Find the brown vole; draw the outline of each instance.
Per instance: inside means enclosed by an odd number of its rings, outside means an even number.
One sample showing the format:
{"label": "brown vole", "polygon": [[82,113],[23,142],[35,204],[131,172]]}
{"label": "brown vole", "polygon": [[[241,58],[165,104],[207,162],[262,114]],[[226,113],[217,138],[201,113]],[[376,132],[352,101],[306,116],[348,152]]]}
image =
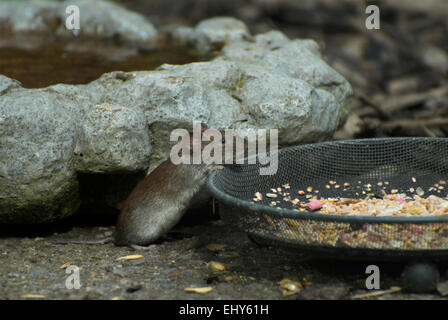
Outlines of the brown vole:
{"label": "brown vole", "polygon": [[[153,242],[170,230],[181,218],[194,201],[200,196],[207,179],[212,171],[223,168],[221,164],[207,164],[202,161],[198,164],[174,164],[171,157],[162,163],[134,188],[124,204],[118,219],[114,236],[114,244],[119,245],[137,245],[144,246]],[[196,146],[202,152],[207,144],[201,141],[201,136],[206,136],[208,127],[202,123],[199,136],[189,134],[189,145],[182,146],[189,154],[190,163],[193,161],[193,151]],[[221,150],[216,150],[224,154],[225,136],[222,135]],[[206,139],[211,140],[208,135]]]}
{"label": "brown vole", "polygon": [[[200,134],[189,133],[188,138],[181,141],[190,143],[180,145],[188,156],[191,162],[184,164],[174,164],[171,157],[163,162],[135,187],[125,202],[118,218],[114,236],[95,240],[60,240],[59,243],[82,243],[87,244],[104,243],[112,241],[118,246],[146,246],[152,243],[171,229],[181,218],[191,205],[204,195],[200,194],[206,192],[205,185],[208,177],[213,170],[218,170],[223,168],[221,164],[209,163],[190,164],[193,160],[193,150],[201,153],[210,143],[201,141],[202,136],[209,141],[212,134],[217,132],[221,133],[221,141],[215,141],[220,145],[218,152],[224,155],[225,143],[224,132],[210,129],[205,124],[200,124],[199,129]],[[178,151],[172,151],[171,156]]]}

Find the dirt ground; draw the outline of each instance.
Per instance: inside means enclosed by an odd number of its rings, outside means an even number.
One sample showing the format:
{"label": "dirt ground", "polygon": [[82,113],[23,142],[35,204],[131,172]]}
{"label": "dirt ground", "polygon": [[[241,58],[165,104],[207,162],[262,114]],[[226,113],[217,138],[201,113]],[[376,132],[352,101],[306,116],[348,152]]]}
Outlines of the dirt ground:
{"label": "dirt ground", "polygon": [[[2,226],[0,242],[0,299],[208,299],[356,299],[356,295],[367,293],[365,282],[368,275],[364,271],[369,264],[377,264],[381,272],[381,289],[386,290],[394,286],[401,286],[401,275],[405,262],[387,263],[376,261],[338,261],[331,257],[257,245],[245,235],[220,220],[210,220],[202,224],[187,216],[174,230],[147,251],[140,251],[125,247],[116,247],[112,243],[91,245],[87,244],[58,244],[53,241],[60,238],[89,239],[102,238],[113,232],[113,221],[94,221],[90,218],[72,218],[57,224],[42,226],[39,231],[30,231],[23,227]],[[398,291],[368,298],[373,299],[442,299],[441,295],[436,292],[432,294],[415,294]],[[67,289],[66,284],[67,279],[72,273],[67,274],[64,266],[70,263],[79,268],[80,289]],[[207,293],[186,292],[185,288],[209,288]],[[132,260],[120,260],[119,258],[140,253],[143,258]],[[447,267],[439,265],[442,277]],[[283,288],[281,284],[289,283],[290,290]]]}

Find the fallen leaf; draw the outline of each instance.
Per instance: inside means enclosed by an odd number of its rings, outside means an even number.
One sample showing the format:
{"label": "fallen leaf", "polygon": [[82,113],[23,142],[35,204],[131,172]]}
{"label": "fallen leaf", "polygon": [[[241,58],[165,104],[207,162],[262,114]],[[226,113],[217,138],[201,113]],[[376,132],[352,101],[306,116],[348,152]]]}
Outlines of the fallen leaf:
{"label": "fallen leaf", "polygon": [[210,261],[207,265],[210,269],[217,272],[221,272],[226,270],[226,266],[223,264],[219,262],[215,261]]}
{"label": "fallen leaf", "polygon": [[201,288],[185,288],[184,290],[187,292],[202,293],[206,293],[211,291],[214,289],[211,287],[203,287]]}
{"label": "fallen leaf", "polygon": [[392,286],[390,289],[386,290],[382,290],[370,292],[365,294],[361,294],[353,296],[352,295],[352,299],[360,299],[372,297],[379,296],[390,293],[401,291],[401,288],[397,286]]}
{"label": "fallen leaf", "polygon": [[303,288],[302,284],[298,281],[296,281],[286,278],[285,278],[278,282],[279,283],[281,287],[285,289],[284,291],[283,289],[283,296],[287,296],[299,293],[302,289]]}
{"label": "fallen leaf", "polygon": [[135,260],[143,258],[143,255],[136,254],[134,255],[126,255],[128,256],[121,257],[117,259],[118,261],[123,260]]}
{"label": "fallen leaf", "polygon": [[21,298],[28,299],[43,299],[47,297],[45,295],[35,294],[24,294],[26,295],[22,295]]}
{"label": "fallen leaf", "polygon": [[64,269],[68,267],[74,263],[72,262],[68,262],[60,266],[60,269]]}

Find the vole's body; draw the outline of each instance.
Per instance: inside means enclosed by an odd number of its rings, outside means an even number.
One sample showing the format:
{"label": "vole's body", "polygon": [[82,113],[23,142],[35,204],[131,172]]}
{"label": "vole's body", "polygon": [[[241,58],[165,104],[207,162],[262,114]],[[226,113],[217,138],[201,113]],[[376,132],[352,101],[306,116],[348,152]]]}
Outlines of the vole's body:
{"label": "vole's body", "polygon": [[118,219],[114,236],[114,241],[116,245],[148,245],[170,230],[180,219],[193,202],[199,196],[210,173],[219,166],[215,165],[197,164],[187,164],[175,165],[168,159],[160,165],[147,177],[136,186],[126,201],[122,209]]}
{"label": "vole's body", "polygon": [[119,246],[147,246],[162,236],[177,224],[189,207],[207,196],[207,191],[204,187],[209,174],[214,170],[222,167],[218,165],[195,164],[184,164],[174,165],[169,158],[163,162],[135,187],[125,202],[118,218],[114,235],[98,239],[57,239],[53,242],[63,244],[68,243],[91,244],[101,244],[112,242]]}
{"label": "vole's body", "polygon": [[[170,230],[181,218],[190,206],[203,196],[206,191],[204,187],[210,173],[214,170],[222,168],[220,164],[206,164],[202,162],[198,164],[174,164],[168,159],[162,163],[134,188],[123,206],[117,222],[114,238],[115,245],[132,245],[145,246],[153,242]],[[203,143],[201,137],[197,137],[193,134],[189,134],[187,141],[182,145],[183,149],[189,153],[191,159],[193,159],[194,144],[200,144],[201,152],[208,143]],[[204,135],[210,141],[210,136],[205,135],[207,126],[202,123],[200,136]],[[225,144],[225,138],[220,143],[220,152],[224,152]]]}
{"label": "vole's body", "polygon": [[[118,218],[115,231],[113,236],[95,240],[68,240],[62,239],[55,241],[61,243],[76,243],[95,244],[113,241],[116,245],[141,246],[147,246],[169,231],[181,218],[190,206],[203,199],[207,192],[205,185],[209,174],[214,170],[223,168],[218,164],[174,164],[168,159],[163,162],[135,187],[125,202]],[[200,138],[189,133],[189,138],[183,147],[190,155],[192,160],[194,143],[202,144],[201,152],[208,143],[203,143]],[[219,151],[223,152],[225,148],[225,139],[220,142],[223,146]],[[201,135],[209,128],[202,124]],[[224,136],[224,132],[220,131],[221,135]]]}

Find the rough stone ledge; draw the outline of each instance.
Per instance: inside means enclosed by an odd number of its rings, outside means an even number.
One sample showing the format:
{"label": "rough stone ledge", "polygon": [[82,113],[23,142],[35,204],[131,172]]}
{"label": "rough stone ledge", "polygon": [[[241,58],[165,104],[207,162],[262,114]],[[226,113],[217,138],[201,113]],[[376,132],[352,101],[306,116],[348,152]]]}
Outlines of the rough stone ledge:
{"label": "rough stone ledge", "polygon": [[[201,52],[219,50],[218,56],[211,61],[177,65],[164,64],[154,71],[123,72],[119,71],[108,73],[86,85],[72,85],[60,84],[41,89],[25,89],[15,80],[0,75],[0,222],[42,222],[61,218],[74,213],[80,205],[78,174],[113,175],[133,174],[146,170],[150,171],[168,156],[171,145],[168,134],[175,128],[190,128],[193,120],[206,122],[210,127],[241,129],[247,128],[262,129],[278,128],[281,146],[324,140],[330,138],[349,110],[352,91],[348,82],[321,59],[318,46],[313,40],[291,40],[277,30],[252,37],[244,23],[233,18],[221,17],[202,21],[194,28],[172,31],[173,38],[180,43],[187,43]],[[107,205],[118,207],[129,191],[129,188],[105,198],[99,186],[95,199],[111,199]],[[21,2],[7,6],[22,6]],[[45,2],[39,2],[38,7],[44,6]],[[96,20],[92,17],[93,26]]]}

